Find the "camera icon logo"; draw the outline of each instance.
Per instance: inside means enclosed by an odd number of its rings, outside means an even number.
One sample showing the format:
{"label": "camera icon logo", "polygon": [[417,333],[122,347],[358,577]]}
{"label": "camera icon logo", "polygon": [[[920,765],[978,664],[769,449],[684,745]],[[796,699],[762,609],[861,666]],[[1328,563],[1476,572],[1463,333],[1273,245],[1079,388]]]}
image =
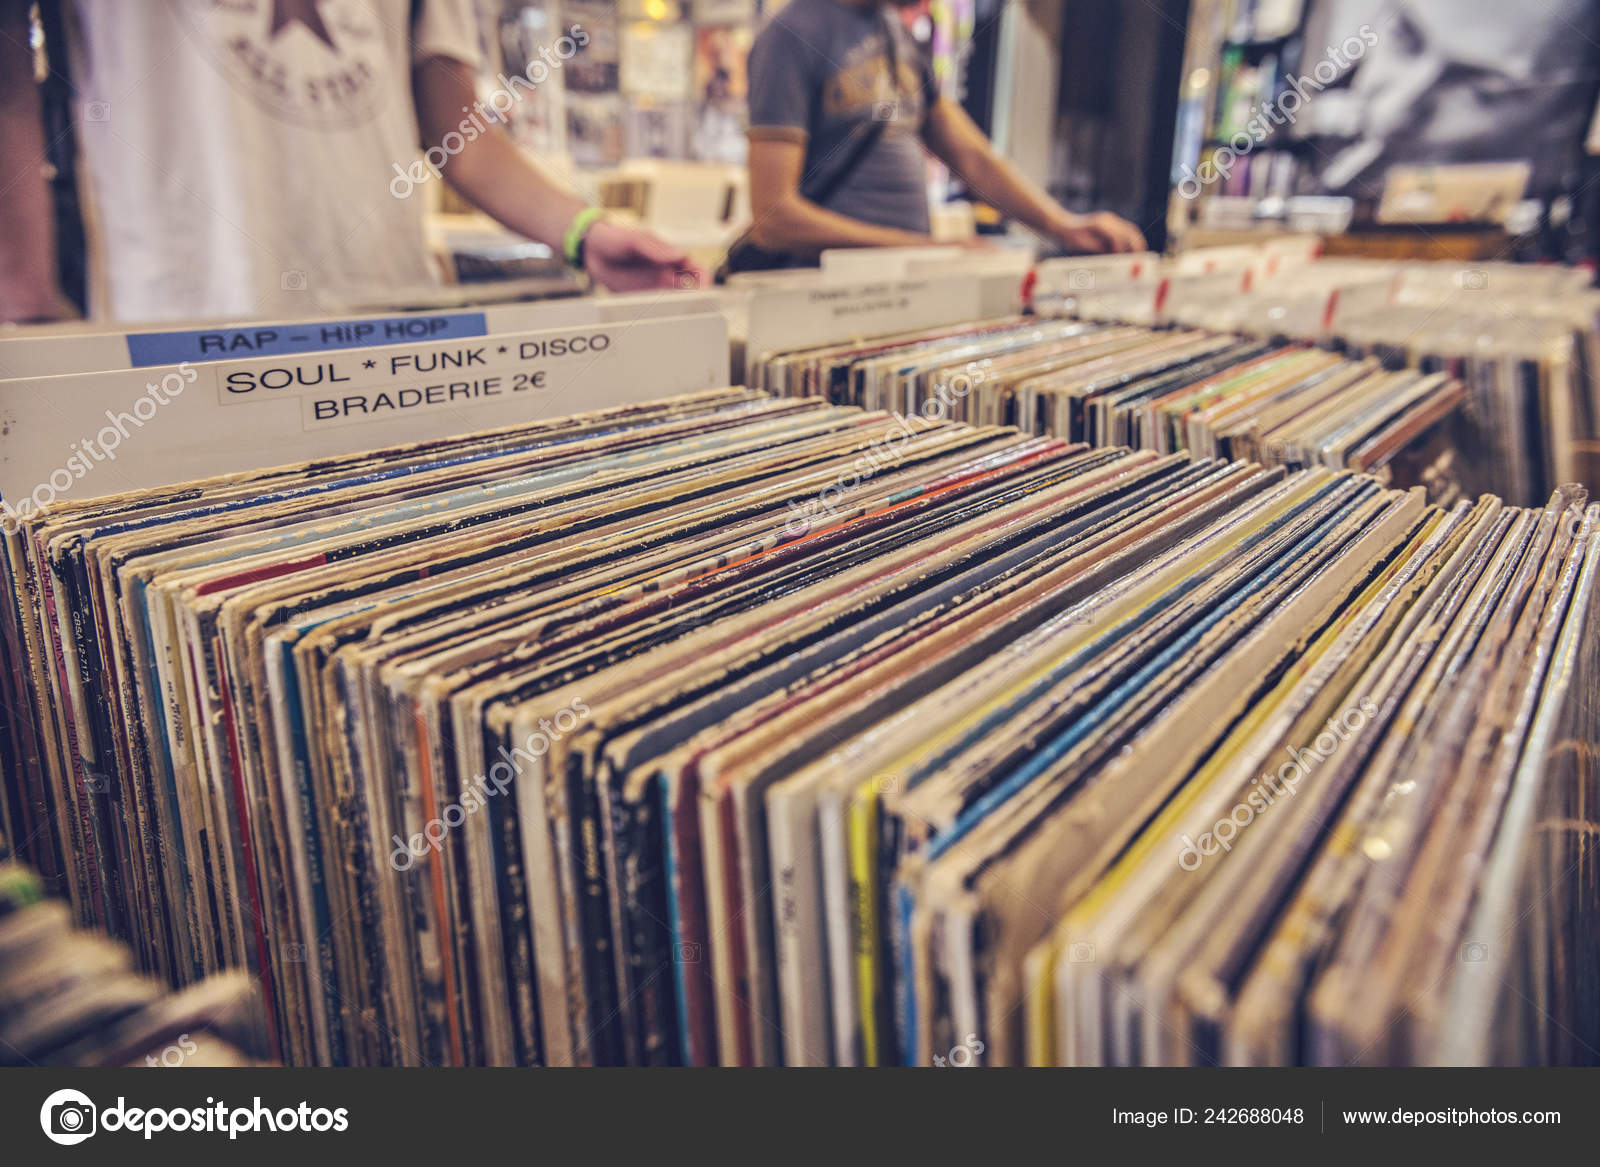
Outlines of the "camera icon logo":
{"label": "camera icon logo", "polygon": [[309,958],[308,948],[306,944],[298,942],[292,942],[285,945],[285,959],[292,963],[306,963]]}
{"label": "camera icon logo", "polygon": [[1461,961],[1468,963],[1478,963],[1486,961],[1488,957],[1488,946],[1484,942],[1470,941],[1461,946]]}
{"label": "camera icon logo", "polygon": [[1484,290],[1488,285],[1489,280],[1488,272],[1482,269],[1468,269],[1462,272],[1460,279],[1461,286],[1467,290]]}
{"label": "camera icon logo", "polygon": [[83,121],[90,123],[104,123],[110,121],[110,103],[101,101],[86,102],[83,107]]}
{"label": "camera icon logo", "polygon": [[702,958],[702,947],[699,943],[691,942],[685,942],[675,945],[675,955],[678,963],[699,963]]}
{"label": "camera icon logo", "polygon": [[1096,959],[1096,949],[1094,943],[1084,942],[1076,942],[1069,945],[1068,952],[1068,959],[1070,963],[1094,963]]}
{"label": "camera icon logo", "polygon": [[1071,270],[1068,274],[1068,288],[1073,291],[1086,291],[1093,290],[1096,285],[1096,273],[1091,270],[1079,268]]}
{"label": "camera icon logo", "polygon": [[281,273],[281,290],[291,292],[303,292],[307,290],[308,280],[306,272],[299,270],[288,270]]}
{"label": "camera icon logo", "polygon": [[75,1145],[95,1135],[97,1127],[97,1107],[87,1096],[77,1090],[63,1089],[50,1094],[42,1105],[40,1115],[41,1126],[47,1138],[60,1145]]}

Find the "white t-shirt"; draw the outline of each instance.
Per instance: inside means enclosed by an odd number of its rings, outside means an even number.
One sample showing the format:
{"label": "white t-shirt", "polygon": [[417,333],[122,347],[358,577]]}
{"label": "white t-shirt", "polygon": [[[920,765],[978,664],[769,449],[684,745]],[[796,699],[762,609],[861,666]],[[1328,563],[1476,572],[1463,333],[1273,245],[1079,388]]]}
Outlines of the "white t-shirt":
{"label": "white t-shirt", "polygon": [[476,63],[480,40],[469,0],[69,0],[68,15],[80,156],[80,188],[90,249],[90,296],[93,315],[138,320],[291,316],[438,281],[424,242],[422,191],[402,200],[390,191],[396,164],[406,168],[420,153],[410,77],[414,63],[435,55]]}

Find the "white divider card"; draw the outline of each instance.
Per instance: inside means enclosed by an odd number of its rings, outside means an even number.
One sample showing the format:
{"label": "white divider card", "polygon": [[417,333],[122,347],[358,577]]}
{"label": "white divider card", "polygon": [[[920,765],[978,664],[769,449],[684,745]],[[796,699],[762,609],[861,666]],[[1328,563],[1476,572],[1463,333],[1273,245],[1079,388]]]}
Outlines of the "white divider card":
{"label": "white divider card", "polygon": [[1192,317],[1235,303],[1243,293],[1245,272],[1234,271],[1213,275],[1177,276],[1166,274],[1153,281],[1139,280],[1109,281],[1067,296],[1035,297],[1035,309],[1042,314],[1063,316],[1097,322],[1115,322],[1158,328],[1173,323],[1194,323]]}
{"label": "white divider card", "polygon": [[1328,290],[1322,305],[1322,312],[1316,331],[1305,334],[1319,339],[1335,336],[1341,322],[1345,319],[1380,310],[1393,301],[1396,281],[1389,279],[1363,282],[1340,283]]}
{"label": "white divider card", "polygon": [[1279,267],[1308,262],[1321,253],[1321,237],[1307,234],[1293,234],[1273,237],[1257,243],[1201,248],[1183,252],[1174,258],[1172,274],[1183,276],[1217,274],[1261,267],[1266,275],[1275,274]]}
{"label": "white divider card", "polygon": [[1165,272],[1166,262],[1161,254],[1153,252],[1140,252],[1097,256],[1061,257],[1044,260],[1035,265],[1034,296],[1062,296],[1094,291],[1103,285],[1119,285],[1137,281],[1155,281]]}
{"label": "white divider card", "polygon": [[855,282],[887,278],[907,278],[906,265],[913,259],[950,253],[948,247],[921,246],[915,247],[859,248],[839,248],[822,250],[817,266],[826,279],[838,282]]}
{"label": "white divider card", "polygon": [[1186,322],[1194,311],[1203,311],[1223,298],[1237,297],[1248,293],[1251,279],[1251,270],[1246,268],[1241,270],[1220,271],[1213,274],[1164,276],[1156,286],[1152,306],[1153,316],[1146,323],[1156,326]]}
{"label": "white divider card", "polygon": [[284,321],[260,321],[129,327],[24,328],[0,333],[0,379],[49,376],[96,371],[144,368],[357,348],[403,343],[456,340],[523,331],[717,311],[717,299],[711,294],[687,290],[584,297],[490,305],[472,309],[429,310]]}
{"label": "white divider card", "polygon": [[974,273],[925,279],[850,283],[822,282],[810,286],[765,288],[751,293],[746,319],[746,351],[750,354],[789,350],[1018,313],[1021,307],[1021,284],[1015,273]]}
{"label": "white divider card", "polygon": [[1322,241],[1320,236],[1313,234],[1296,234],[1272,238],[1260,245],[1260,258],[1254,266],[1257,278],[1272,278],[1284,272],[1299,269],[1318,260],[1322,251]]}
{"label": "white divider card", "polygon": [[826,280],[833,282],[857,282],[938,278],[947,275],[1010,274],[1020,281],[1032,266],[1034,257],[1031,251],[1012,247],[995,247],[972,250],[947,245],[897,248],[848,248],[824,250],[820,255],[820,270]]}
{"label": "white divider card", "polygon": [[0,381],[0,497],[9,515],[60,497],[81,498],[491,428],[727,386],[729,350],[726,321],[716,312],[506,333],[481,338],[331,351],[280,357]]}
{"label": "white divider card", "polygon": [[1013,248],[979,252],[975,254],[948,248],[943,256],[908,259],[904,266],[904,279],[928,279],[956,275],[969,277],[975,274],[985,276],[1006,277],[1016,281],[1019,288],[1034,266],[1034,257],[1031,252]]}

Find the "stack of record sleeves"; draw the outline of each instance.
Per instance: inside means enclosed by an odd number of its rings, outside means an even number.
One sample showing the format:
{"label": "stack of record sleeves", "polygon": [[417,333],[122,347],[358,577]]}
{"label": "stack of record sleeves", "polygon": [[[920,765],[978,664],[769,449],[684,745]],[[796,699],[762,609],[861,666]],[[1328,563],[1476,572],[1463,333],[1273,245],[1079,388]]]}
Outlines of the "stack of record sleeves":
{"label": "stack of record sleeves", "polygon": [[1375,356],[1387,365],[1445,372],[1461,381],[1469,393],[1463,455],[1481,467],[1473,482],[1514,502],[1533,502],[1567,480],[1600,487],[1600,291],[1559,301],[1518,300],[1449,306],[1401,304],[1341,319],[1338,342],[1347,353]]}
{"label": "stack of record sleeves", "polygon": [[1288,239],[1284,251],[1267,247],[1200,250],[1167,262],[1154,257],[1046,261],[1041,267],[1034,307],[1042,313],[1124,324],[1161,324],[1228,334],[1313,341],[1357,357],[1375,356],[1389,368],[1446,372],[1463,383],[1468,396],[1455,435],[1468,492],[1488,491],[1518,505],[1537,505],[1564,481],[1600,487],[1600,290],[1591,286],[1593,273],[1581,268],[1533,264],[1394,261],[1363,259],[1316,260]]}
{"label": "stack of record sleeves", "polygon": [[[1529,510],[1488,497],[1445,505],[1309,457],[1302,468],[1107,445],[937,417],[731,389],[502,430],[49,507],[6,531],[6,645],[25,716],[15,725],[12,829],[67,887],[78,916],[132,942],[144,964],[183,985],[228,967],[257,973],[283,1060],[298,1064],[914,1064],[1566,1061],[1594,1056],[1596,1025],[1597,507],[1572,488]],[[1175,333],[1143,363],[1292,362],[1314,386],[1324,355]],[[1001,322],[1034,346],[1147,345],[1133,333]]]}
{"label": "stack of record sleeves", "polygon": [[122,945],[73,929],[67,906],[45,898],[43,883],[33,870],[13,861],[0,863],[0,1066],[244,1066],[256,1064],[263,1037],[257,986],[242,970],[219,974],[175,994],[153,979],[135,972],[131,955]]}
{"label": "stack of record sleeves", "polygon": [[1448,502],[1461,495],[1459,411],[1467,395],[1462,385],[1444,373],[1386,368],[1377,357],[1358,361],[1302,344],[1252,339],[1194,329],[1161,330],[1075,321],[1011,318],[760,357],[751,363],[751,382],[779,395],[820,395],[832,402],[977,423],[1011,425],[1076,441],[1253,461],[1295,469],[1318,465],[1375,472],[1398,485],[1428,485],[1433,501]]}

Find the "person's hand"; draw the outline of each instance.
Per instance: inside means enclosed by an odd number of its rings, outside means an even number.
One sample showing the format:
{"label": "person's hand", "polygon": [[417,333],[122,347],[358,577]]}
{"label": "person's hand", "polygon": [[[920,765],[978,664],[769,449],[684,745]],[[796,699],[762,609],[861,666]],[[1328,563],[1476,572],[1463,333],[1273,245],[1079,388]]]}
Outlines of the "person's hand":
{"label": "person's hand", "polygon": [[615,291],[709,287],[710,279],[704,269],[693,262],[683,250],[646,231],[601,218],[592,224],[585,236],[583,252],[585,269],[596,282]]}
{"label": "person's hand", "polygon": [[1065,213],[1052,232],[1053,238],[1069,251],[1076,253],[1125,252],[1143,251],[1149,249],[1145,238],[1135,225],[1109,212],[1097,212],[1086,215],[1069,214]]}

